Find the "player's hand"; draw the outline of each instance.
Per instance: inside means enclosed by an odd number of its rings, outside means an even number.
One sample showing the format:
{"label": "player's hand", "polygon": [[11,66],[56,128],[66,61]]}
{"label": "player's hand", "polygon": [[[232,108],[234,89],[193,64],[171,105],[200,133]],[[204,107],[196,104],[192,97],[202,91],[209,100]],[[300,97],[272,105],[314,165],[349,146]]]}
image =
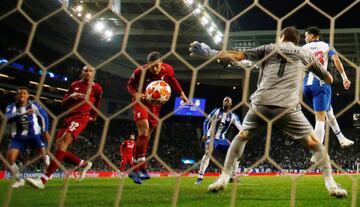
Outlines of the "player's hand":
{"label": "player's hand", "polygon": [[347,80],[343,80],[343,85],[345,90],[348,90],[350,88],[351,82],[350,80],[346,79]]}
{"label": "player's hand", "polygon": [[68,97],[70,98],[77,99],[81,99],[85,98],[85,94],[75,92],[73,93]]}
{"label": "player's hand", "polygon": [[182,96],[180,97],[183,102],[185,103],[183,104],[188,104],[189,102],[189,101],[184,92],[182,91],[180,95]]}
{"label": "player's hand", "polygon": [[207,136],[205,135],[203,135],[201,139],[203,139],[201,140],[205,142],[207,140]]}
{"label": "player's hand", "polygon": [[211,49],[208,45],[204,43],[200,43],[196,41],[194,41],[194,42],[190,44],[189,52],[190,50],[190,56],[199,56],[209,58],[215,56],[218,52],[217,50]]}
{"label": "player's hand", "polygon": [[27,115],[33,114],[35,111],[35,109],[31,108],[32,109],[28,109],[26,112]]}
{"label": "player's hand", "polygon": [[97,118],[95,117],[90,117],[89,120],[91,122],[95,122]]}
{"label": "player's hand", "polygon": [[51,137],[49,133],[48,132],[44,132],[43,135],[43,139],[48,143],[50,143],[51,139]]}
{"label": "player's hand", "polygon": [[145,94],[141,93],[136,93],[135,92],[134,97],[136,100],[144,101],[145,99]]}

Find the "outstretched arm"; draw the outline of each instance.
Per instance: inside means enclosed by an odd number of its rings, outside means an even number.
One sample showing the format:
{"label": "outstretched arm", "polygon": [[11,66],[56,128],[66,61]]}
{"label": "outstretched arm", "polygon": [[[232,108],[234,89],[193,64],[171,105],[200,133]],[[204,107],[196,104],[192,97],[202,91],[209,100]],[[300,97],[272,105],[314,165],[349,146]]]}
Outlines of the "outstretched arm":
{"label": "outstretched arm", "polygon": [[346,91],[347,90],[348,90],[351,84],[351,81],[349,80],[348,79],[342,63],[339,57],[337,56],[339,55],[333,54],[335,55],[331,55],[333,56],[331,57],[337,70],[338,70],[343,80],[343,85]]}
{"label": "outstretched arm", "polygon": [[190,55],[191,56],[198,56],[206,58],[210,58],[216,56],[217,56],[217,58],[223,61],[239,61],[243,60],[247,58],[245,54],[246,53],[244,53],[240,51],[218,51],[210,48],[207,44],[203,43],[200,43],[196,41],[194,41],[194,42],[190,44],[190,49],[189,47]]}

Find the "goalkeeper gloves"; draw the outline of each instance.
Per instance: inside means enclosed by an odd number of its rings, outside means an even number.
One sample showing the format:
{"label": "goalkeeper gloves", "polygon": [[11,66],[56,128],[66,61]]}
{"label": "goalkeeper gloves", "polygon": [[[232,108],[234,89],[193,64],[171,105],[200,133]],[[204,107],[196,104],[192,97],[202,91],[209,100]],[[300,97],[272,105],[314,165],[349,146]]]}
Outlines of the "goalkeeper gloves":
{"label": "goalkeeper gloves", "polygon": [[190,49],[189,47],[190,55],[191,56],[199,56],[209,58],[215,56],[219,51],[212,49],[206,44],[204,43],[200,43],[196,41],[194,41],[194,42],[190,44]]}

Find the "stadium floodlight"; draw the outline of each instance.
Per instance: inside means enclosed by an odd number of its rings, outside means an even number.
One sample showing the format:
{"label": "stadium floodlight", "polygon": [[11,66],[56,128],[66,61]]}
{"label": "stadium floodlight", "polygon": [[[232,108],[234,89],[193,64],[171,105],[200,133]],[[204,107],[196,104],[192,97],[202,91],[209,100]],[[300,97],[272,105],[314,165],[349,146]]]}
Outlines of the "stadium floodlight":
{"label": "stadium floodlight", "polygon": [[106,38],[109,42],[110,41],[112,36],[113,36],[113,32],[110,30],[106,30],[104,33],[105,40]]}
{"label": "stadium floodlight", "polygon": [[80,12],[76,15],[79,17],[83,16],[82,15]]}
{"label": "stadium floodlight", "polygon": [[99,21],[95,23],[95,27],[94,25],[96,31],[99,32],[103,31],[105,28],[105,23],[100,21]]}
{"label": "stadium floodlight", "polygon": [[213,25],[207,28],[209,29],[207,30],[209,34],[210,34],[215,31],[215,26]]}
{"label": "stadium floodlight", "polygon": [[81,12],[83,9],[84,8],[80,5],[78,5],[75,10],[78,12]]}
{"label": "stadium floodlight", "polygon": [[54,73],[50,72],[48,72],[48,73],[50,77],[50,78],[54,78],[55,77]]}
{"label": "stadium floodlight", "polygon": [[192,5],[194,2],[194,0],[184,0],[185,3],[189,5]]}
{"label": "stadium floodlight", "polygon": [[218,34],[213,38],[213,41],[217,44],[221,42],[222,40],[222,36]]}
{"label": "stadium floodlight", "polygon": [[204,15],[200,20],[200,23],[205,26],[206,25],[209,23],[209,19]]}
{"label": "stadium floodlight", "polygon": [[89,13],[88,12],[85,16],[85,17],[88,21],[90,19],[92,15]]}
{"label": "stadium floodlight", "polygon": [[201,13],[201,9],[199,8],[197,8],[194,10],[194,14],[197,15]]}

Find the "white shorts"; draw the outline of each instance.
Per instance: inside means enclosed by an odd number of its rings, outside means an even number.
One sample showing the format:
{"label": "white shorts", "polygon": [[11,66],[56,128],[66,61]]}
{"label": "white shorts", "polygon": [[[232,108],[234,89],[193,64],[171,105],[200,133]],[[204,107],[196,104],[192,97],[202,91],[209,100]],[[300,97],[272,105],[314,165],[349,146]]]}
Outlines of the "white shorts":
{"label": "white shorts", "polygon": [[272,126],[276,127],[293,138],[294,139],[303,139],[313,132],[313,128],[301,110],[301,106],[300,105],[293,108],[285,108],[274,106],[268,106],[256,105],[252,104],[250,109],[247,113],[244,119],[243,124],[243,129],[249,132],[248,137],[249,139],[259,134],[260,131],[264,130],[267,126],[267,122],[257,115],[254,111],[261,114],[271,120],[282,114],[280,118],[275,121]]}

